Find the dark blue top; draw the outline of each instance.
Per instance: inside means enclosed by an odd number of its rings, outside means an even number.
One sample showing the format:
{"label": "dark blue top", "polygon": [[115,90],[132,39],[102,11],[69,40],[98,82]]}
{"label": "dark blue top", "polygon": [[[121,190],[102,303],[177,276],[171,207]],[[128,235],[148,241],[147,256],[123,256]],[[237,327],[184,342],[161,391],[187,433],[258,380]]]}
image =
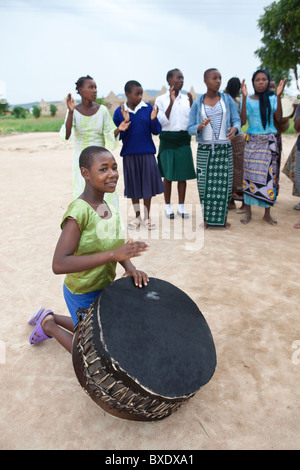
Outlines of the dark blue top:
{"label": "dark blue top", "polygon": [[[123,144],[121,151],[121,156],[139,154],[156,154],[156,148],[152,139],[152,134],[157,135],[161,133],[161,126],[157,118],[152,121],[150,117],[153,108],[150,103],[146,103],[147,107],[142,107],[135,113],[129,112],[130,120],[130,125],[127,131],[123,132],[120,132],[120,139],[122,140]],[[124,120],[121,111],[121,106],[115,110],[113,118],[115,125],[118,126]]]}

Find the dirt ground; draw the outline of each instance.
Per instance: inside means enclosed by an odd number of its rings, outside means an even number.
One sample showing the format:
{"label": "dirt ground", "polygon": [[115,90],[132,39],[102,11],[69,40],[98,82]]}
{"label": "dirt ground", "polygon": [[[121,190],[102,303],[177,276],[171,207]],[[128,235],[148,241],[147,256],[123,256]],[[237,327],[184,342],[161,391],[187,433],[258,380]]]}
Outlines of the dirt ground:
{"label": "dirt ground", "polygon": [[[208,322],[215,342],[218,364],[212,380],[174,414],[159,422],[143,423],[118,419],[104,412],[84,393],[75,376],[70,355],[52,339],[32,347],[28,341],[32,329],[26,322],[40,304],[62,314],[67,313],[62,293],[63,276],[55,276],[51,269],[53,251],[60,232],[61,217],[72,198],[71,169],[72,143],[61,141],[57,132],[0,137],[2,233],[1,254],[0,402],[0,449],[194,450],[269,449],[300,449],[300,362],[297,357],[300,346],[299,302],[299,243],[300,231],[293,228],[300,216],[292,207],[300,200],[292,196],[292,184],[282,172],[279,197],[272,213],[279,223],[274,228],[262,220],[262,209],[255,207],[252,220],[246,227],[239,222],[242,216],[231,210],[229,214],[230,229],[206,229],[204,236],[187,244],[185,239],[172,239],[162,236],[150,240],[150,250],[134,263],[150,275],[170,282],[186,292],[196,303]],[[127,201],[123,199],[123,180],[119,147],[114,153],[120,165],[120,179],[118,190],[122,210],[126,210]],[[199,204],[195,180],[188,182],[186,203]],[[283,165],[295,140],[296,136],[283,136]],[[163,204],[163,195],[156,197],[152,204]],[[176,189],[174,185],[173,200],[177,204]],[[172,223],[181,224],[178,216]],[[196,143],[192,149],[196,156]]]}

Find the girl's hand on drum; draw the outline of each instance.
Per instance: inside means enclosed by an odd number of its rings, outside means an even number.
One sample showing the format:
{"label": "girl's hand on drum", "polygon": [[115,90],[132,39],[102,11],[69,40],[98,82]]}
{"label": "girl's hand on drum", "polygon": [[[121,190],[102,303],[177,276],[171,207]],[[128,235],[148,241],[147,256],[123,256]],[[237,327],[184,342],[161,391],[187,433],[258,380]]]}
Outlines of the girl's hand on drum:
{"label": "girl's hand on drum", "polygon": [[115,249],[116,259],[118,262],[125,261],[133,257],[141,256],[143,253],[149,249],[149,245],[147,243],[139,241],[133,241],[133,239],[129,239],[126,243],[116,250]]}
{"label": "girl's hand on drum", "polygon": [[127,270],[122,277],[129,277],[129,276],[133,277],[134,283],[137,287],[140,287],[147,286],[149,279],[148,275],[144,272],[134,268],[131,270]]}

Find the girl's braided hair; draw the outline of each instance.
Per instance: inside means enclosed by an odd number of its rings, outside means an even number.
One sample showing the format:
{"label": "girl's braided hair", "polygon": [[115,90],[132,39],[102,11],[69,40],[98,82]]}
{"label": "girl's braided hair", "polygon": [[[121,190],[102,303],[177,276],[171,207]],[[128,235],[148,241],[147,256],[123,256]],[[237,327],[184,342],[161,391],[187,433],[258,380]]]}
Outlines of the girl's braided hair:
{"label": "girl's braided hair", "polygon": [[92,80],[94,79],[90,76],[88,75],[84,77],[80,77],[75,84],[76,86],[76,91],[79,95],[80,93],[79,94],[79,89],[82,85],[83,87],[84,81],[88,79]]}

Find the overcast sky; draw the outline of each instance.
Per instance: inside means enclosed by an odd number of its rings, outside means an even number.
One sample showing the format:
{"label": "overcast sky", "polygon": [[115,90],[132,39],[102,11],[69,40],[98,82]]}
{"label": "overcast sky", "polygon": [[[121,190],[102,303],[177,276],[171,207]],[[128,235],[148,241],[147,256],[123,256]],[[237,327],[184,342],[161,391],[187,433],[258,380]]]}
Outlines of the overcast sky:
{"label": "overcast sky", "polygon": [[0,81],[5,82],[6,98],[9,104],[18,104],[41,100],[60,101],[70,92],[75,96],[75,81],[81,76],[89,74],[95,79],[98,87],[98,97],[105,96],[110,92],[122,93],[127,80],[134,79],[139,81],[145,89],[159,89],[167,83],[165,77],[168,70],[176,67],[182,70],[185,78],[184,89],[189,90],[192,85],[197,93],[204,92],[203,73],[207,68],[214,67],[219,69],[223,78],[222,88],[226,86],[228,79],[233,76],[246,79],[249,91],[252,91],[251,76],[260,64],[254,53],[259,46],[262,35],[257,26],[258,19],[264,12],[264,7],[273,2],[265,0],[83,0],[0,0],[0,43],[1,47],[0,70]]}

